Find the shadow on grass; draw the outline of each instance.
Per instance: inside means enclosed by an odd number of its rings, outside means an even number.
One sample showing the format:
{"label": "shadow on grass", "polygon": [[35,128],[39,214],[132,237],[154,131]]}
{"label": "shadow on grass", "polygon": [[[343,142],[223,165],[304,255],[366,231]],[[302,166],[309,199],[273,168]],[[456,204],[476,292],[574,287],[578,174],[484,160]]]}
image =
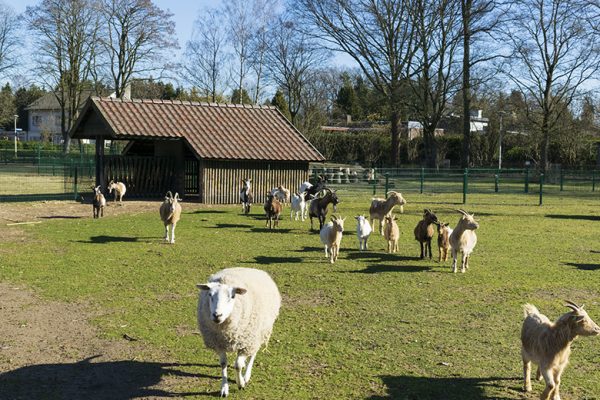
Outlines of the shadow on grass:
{"label": "shadow on grass", "polygon": [[353,260],[360,260],[383,261],[417,261],[421,259],[418,257],[414,257],[402,256],[391,253],[384,252],[366,251],[361,252],[359,251],[352,252],[348,252],[346,258]]}
{"label": "shadow on grass", "polygon": [[139,238],[135,237],[123,237],[111,236],[102,235],[98,236],[93,236],[87,241],[84,240],[74,241],[79,243],[83,243],[102,244],[116,242],[138,242]]}
{"label": "shadow on grass", "polygon": [[324,247],[318,247],[308,246],[304,246],[302,249],[294,250],[294,252],[298,252],[302,253],[320,251],[324,251]]}
{"label": "shadow on grass", "polygon": [[197,210],[192,213],[194,214],[222,214],[227,213],[227,211],[219,210]]}
{"label": "shadow on grass", "polygon": [[[256,256],[254,263],[263,264],[273,264],[294,263],[302,263],[305,259],[298,257],[282,257]],[[251,263],[253,262],[248,262]]]}
{"label": "shadow on grass", "polygon": [[567,262],[569,263],[564,263],[565,265],[575,267],[578,269],[586,271],[591,271],[600,270],[600,264],[589,264],[577,263],[573,263]]}
{"label": "shadow on grass", "polygon": [[356,273],[373,274],[387,272],[424,272],[429,271],[433,268],[425,266],[409,265],[395,265],[377,264],[373,264],[375,265],[370,265],[366,268],[362,270],[358,270],[348,271],[350,273]]}
{"label": "shadow on grass", "polygon": [[203,377],[217,380],[221,377],[189,373],[177,369],[183,366],[197,366],[197,364],[179,364],[130,361],[89,362],[99,356],[94,356],[75,363],[42,364],[27,366],[0,374],[0,385],[2,389],[2,398],[14,399],[19,398],[36,399],[53,398],[60,399],[123,400],[136,398],[177,397],[197,396],[203,393],[175,393],[151,387],[158,384],[167,376],[195,379]]}
{"label": "shadow on grass", "polygon": [[292,231],[292,229],[288,228],[275,228],[271,229],[267,228],[257,228],[255,227],[250,229],[252,232],[259,233],[284,233],[282,234],[288,233]]}
{"label": "shadow on grass", "polygon": [[[505,388],[505,385],[500,384],[501,381],[515,381],[516,384],[521,381],[517,378],[502,378],[498,377],[482,378],[461,378],[459,377],[437,378],[406,376],[393,376],[385,375],[380,377],[387,388],[388,396],[381,396],[377,395],[368,397],[367,400],[399,399],[440,400],[473,400],[486,399],[509,400],[509,397],[490,397],[485,394],[485,388],[490,387]],[[510,388],[519,392],[519,385]]]}
{"label": "shadow on grass", "polygon": [[564,219],[583,220],[596,221],[600,221],[600,216],[586,215],[574,215],[552,214],[546,214],[545,216],[546,218],[559,219]]}
{"label": "shadow on grass", "polygon": [[251,228],[252,226],[253,225],[245,224],[237,224],[221,223],[217,223],[216,225],[211,228]]}

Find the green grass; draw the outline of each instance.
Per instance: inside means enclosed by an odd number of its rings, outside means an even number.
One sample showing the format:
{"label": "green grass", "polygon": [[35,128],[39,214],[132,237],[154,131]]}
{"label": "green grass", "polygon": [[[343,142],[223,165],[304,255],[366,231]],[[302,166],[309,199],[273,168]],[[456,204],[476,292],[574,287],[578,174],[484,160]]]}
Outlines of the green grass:
{"label": "green grass", "polygon": [[[553,320],[567,309],[562,306],[563,298],[586,304],[591,316],[600,322],[600,257],[598,196],[591,193],[567,196],[545,196],[543,207],[537,207],[537,195],[470,195],[467,207],[480,223],[479,240],[466,274],[451,274],[450,263],[418,260],[418,245],[411,234],[424,208],[432,208],[441,220],[456,225],[461,194],[428,195],[406,194],[405,214],[398,217],[401,234],[399,254],[389,255],[384,252],[385,241],[377,234],[372,235],[369,252],[358,253],[353,216],[368,211],[369,193],[356,198],[341,189],[339,213],[348,217],[340,258],[334,266],[327,263],[317,234],[308,233],[309,224],[284,219],[279,230],[267,233],[257,205],[249,217],[240,215],[238,206],[214,207],[185,212],[177,230],[177,245],[161,244],[162,226],[156,213],[114,218],[47,221],[40,225],[0,229],[5,237],[11,237],[11,229],[25,229],[26,239],[9,241],[0,246],[0,280],[30,284],[47,298],[88,303],[97,311],[94,321],[106,337],[118,339],[125,333],[142,341],[152,350],[139,359],[197,364],[182,368],[201,377],[180,382],[177,392],[205,393],[214,397],[220,385],[216,355],[205,349],[195,332],[196,284],[223,267],[241,266],[265,269],[275,278],[283,297],[283,306],[267,351],[259,353],[251,384],[242,394],[232,385],[230,397],[248,399],[535,399],[543,389],[541,383],[534,383],[534,393],[527,396],[522,393],[519,335],[523,304],[530,301]],[[576,340],[570,364],[563,377],[563,399],[598,399],[600,391],[600,343],[597,338]]]}

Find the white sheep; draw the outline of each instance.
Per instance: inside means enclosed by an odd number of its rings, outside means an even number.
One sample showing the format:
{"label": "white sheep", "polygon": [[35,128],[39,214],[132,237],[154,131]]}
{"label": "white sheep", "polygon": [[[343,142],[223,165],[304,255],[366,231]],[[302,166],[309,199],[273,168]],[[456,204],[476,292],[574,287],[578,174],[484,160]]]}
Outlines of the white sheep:
{"label": "white sheep", "polygon": [[113,188],[115,190],[114,199],[115,204],[117,200],[117,197],[119,197],[119,204],[122,205],[122,199],[126,192],[126,187],[124,183],[122,182],[114,182],[112,179],[108,185],[109,193],[112,193]]}
{"label": "white sheep", "polygon": [[332,265],[337,260],[342,238],[345,218],[333,216],[331,218],[331,222],[324,224],[320,232],[320,239],[325,248],[325,256],[328,257]]}
{"label": "white sheep", "polygon": [[457,256],[460,251],[462,255],[461,272],[464,273],[468,267],[469,256],[474,249],[477,242],[477,237],[474,231],[479,225],[474,218],[474,214],[467,214],[464,210],[456,210],[463,215],[452,232],[449,238],[453,260],[452,267],[454,273],[457,273]]}
{"label": "white sheep", "polygon": [[[176,243],[175,242],[175,230],[177,222],[180,220],[181,210],[181,206],[178,201],[180,199],[177,192],[174,197],[173,197],[170,191],[169,191],[160,207],[160,215],[165,227],[165,235],[164,239],[172,244]],[[171,226],[171,238],[169,241],[169,226]]]}
{"label": "white sheep", "polygon": [[[257,353],[263,344],[267,345],[273,329],[273,325],[279,313],[281,298],[278,288],[270,276],[265,271],[249,268],[229,268],[220,271],[210,277],[207,283],[197,285],[200,290],[197,313],[198,323],[205,345],[219,355],[222,374],[221,396],[228,396],[229,390],[227,375],[227,352],[238,352],[234,366],[236,370],[236,381],[240,389],[247,385],[251,377],[252,367]],[[246,367],[246,357],[250,358]]]}
{"label": "white sheep", "polygon": [[571,342],[579,335],[584,336],[595,336],[600,335],[600,328],[588,315],[583,306],[579,306],[571,301],[567,301],[566,307],[570,308],[572,311],[562,315],[554,324],[534,306],[528,303],[524,307],[524,319],[521,332],[523,369],[524,379],[524,390],[528,393],[532,390],[530,376],[532,362],[538,365],[537,379],[545,378],[546,387],[540,397],[541,400],[560,400],[559,390],[563,371],[569,360]]}
{"label": "white sheep", "polygon": [[302,221],[304,221],[307,210],[307,204],[305,200],[306,192],[293,193],[291,200],[291,204],[290,219],[292,219],[295,212],[295,220],[298,221],[298,215],[299,213]]}
{"label": "white sheep", "polygon": [[357,220],[357,236],[359,244],[359,251],[368,250],[368,240],[372,231],[371,225],[366,217],[362,215],[359,215],[354,218]]}

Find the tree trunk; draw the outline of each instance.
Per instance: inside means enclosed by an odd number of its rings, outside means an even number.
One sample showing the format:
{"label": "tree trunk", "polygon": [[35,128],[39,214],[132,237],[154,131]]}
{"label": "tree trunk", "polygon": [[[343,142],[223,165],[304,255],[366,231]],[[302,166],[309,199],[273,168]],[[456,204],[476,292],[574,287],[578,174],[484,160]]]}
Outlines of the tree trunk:
{"label": "tree trunk", "polygon": [[391,150],[390,159],[391,165],[395,167],[399,166],[398,153],[399,155],[399,146],[400,124],[400,114],[398,110],[393,110],[390,117],[391,121]]}
{"label": "tree trunk", "polygon": [[428,126],[424,126],[423,131],[423,142],[424,148],[425,164],[427,168],[437,168],[437,143],[435,137],[435,127]]}
{"label": "tree trunk", "polygon": [[470,30],[470,25],[472,0],[463,0],[461,4],[462,8],[463,40],[463,80],[462,84],[463,104],[463,140],[462,145],[461,168],[467,168],[470,166],[471,137],[470,126],[471,88],[470,79],[470,39],[471,35]]}
{"label": "tree trunk", "polygon": [[541,129],[542,131],[541,157],[541,164],[540,168],[542,172],[546,173],[548,169],[549,165],[549,151],[550,135],[548,125],[547,117],[548,116],[544,115]]}

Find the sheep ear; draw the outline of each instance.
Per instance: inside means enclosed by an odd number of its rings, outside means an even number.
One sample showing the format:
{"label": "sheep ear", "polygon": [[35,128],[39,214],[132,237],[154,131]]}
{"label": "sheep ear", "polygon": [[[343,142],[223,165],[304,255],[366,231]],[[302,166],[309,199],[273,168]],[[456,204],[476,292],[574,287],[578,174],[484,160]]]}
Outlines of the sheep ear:
{"label": "sheep ear", "polygon": [[213,282],[209,282],[207,283],[201,284],[197,284],[196,287],[201,290],[209,290],[215,286],[217,284]]}
{"label": "sheep ear", "polygon": [[240,287],[235,287],[233,291],[234,294],[244,295],[247,291],[247,289]]}

